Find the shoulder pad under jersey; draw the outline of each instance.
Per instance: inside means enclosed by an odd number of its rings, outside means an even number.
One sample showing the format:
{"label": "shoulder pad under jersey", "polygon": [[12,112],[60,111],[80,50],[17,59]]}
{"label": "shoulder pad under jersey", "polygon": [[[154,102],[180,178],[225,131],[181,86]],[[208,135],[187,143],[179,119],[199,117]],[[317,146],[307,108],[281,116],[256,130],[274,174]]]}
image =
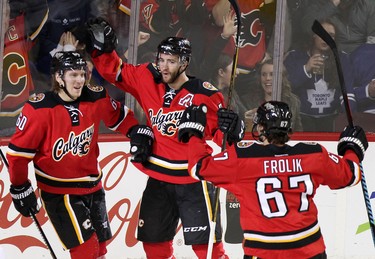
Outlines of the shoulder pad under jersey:
{"label": "shoulder pad under jersey", "polygon": [[319,144],[315,142],[299,142],[294,146],[292,150],[291,155],[300,154],[305,154],[318,153],[322,152],[322,146]]}
{"label": "shoulder pad under jersey", "polygon": [[87,84],[89,85],[84,86],[82,90],[82,93],[80,99],[82,101],[95,101],[106,97],[106,91],[104,87],[103,86],[93,85]]}
{"label": "shoulder pad under jersey", "polygon": [[201,94],[205,95],[210,96],[218,92],[218,89],[215,87],[210,83],[206,81],[201,81],[200,79],[194,78],[184,83],[183,88],[194,94]]}
{"label": "shoulder pad under jersey", "polygon": [[238,158],[243,158],[254,157],[252,158],[261,157],[272,157],[278,154],[276,152],[283,152],[283,154],[291,155],[300,155],[307,154],[318,153],[322,152],[322,147],[318,144],[309,143],[309,144],[301,142],[293,146],[286,145],[284,149],[276,149],[269,145],[257,144],[257,142],[253,142],[253,143],[245,141],[240,141],[235,146]]}
{"label": "shoulder pad under jersey", "polygon": [[153,77],[155,82],[157,83],[161,83],[162,82],[161,79],[162,81],[161,75],[158,69],[157,68],[155,63],[149,63],[147,66],[147,68],[151,73]]}
{"label": "shoulder pad under jersey", "polygon": [[40,93],[31,95],[29,98],[28,103],[33,107],[36,109],[41,108],[52,108],[59,104],[59,103],[55,95],[57,95],[55,93],[51,92],[43,92],[45,93]]}

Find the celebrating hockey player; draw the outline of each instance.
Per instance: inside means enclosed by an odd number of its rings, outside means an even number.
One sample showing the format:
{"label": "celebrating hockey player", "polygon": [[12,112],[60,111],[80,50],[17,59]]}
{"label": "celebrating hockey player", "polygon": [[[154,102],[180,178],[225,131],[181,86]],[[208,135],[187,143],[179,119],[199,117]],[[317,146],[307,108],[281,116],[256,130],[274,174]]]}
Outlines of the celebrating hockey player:
{"label": "celebrating hockey player", "polygon": [[[91,53],[95,65],[100,74],[108,81],[133,96],[139,103],[146,115],[147,125],[151,127],[155,135],[155,140],[151,155],[136,159],[142,152],[141,145],[137,145],[138,154],[134,151],[134,165],[141,171],[149,176],[147,184],[142,197],[137,235],[138,240],[142,241],[147,258],[173,258],[173,240],[179,220],[182,222],[185,244],[190,245],[199,259],[206,258],[210,233],[209,216],[211,212],[206,208],[205,193],[207,189],[212,199],[214,187],[206,182],[202,183],[190,177],[187,170],[187,144],[183,143],[188,137],[182,134],[180,139],[182,143],[178,141],[177,131],[183,111],[192,104],[198,105],[204,103],[208,106],[206,131],[201,133],[201,138],[213,136],[217,130],[217,118],[216,113],[219,108],[224,106],[222,94],[209,83],[187,76],[186,71],[191,59],[191,44],[186,38],[168,37],[160,43],[157,49],[156,64],[148,63],[136,66],[122,62],[114,50],[116,43],[116,36],[110,25],[105,21],[99,18],[88,23],[88,41],[85,48]],[[221,227],[219,221],[216,230],[216,235],[212,253],[214,259],[227,258],[221,240]],[[131,137],[131,149],[133,149],[134,137],[140,137],[142,132]],[[195,128],[194,124],[184,124],[187,133],[190,127]],[[242,124],[238,120],[238,131]],[[234,137],[233,142],[240,140]],[[195,228],[199,231],[190,231]]]}
{"label": "celebrating hockey player", "polygon": [[[326,185],[332,189],[338,189],[353,186],[360,182],[361,177],[359,164],[363,159],[368,144],[364,130],[360,126],[346,127],[341,134],[337,149],[340,156],[330,153],[321,144],[311,143],[299,143],[293,146],[287,144],[291,130],[291,119],[292,115],[286,103],[275,101],[264,102],[258,109],[254,117],[253,136],[261,142],[242,141],[230,146],[222,152],[214,156],[210,156],[210,148],[195,130],[190,131],[189,151],[189,171],[192,177],[198,180],[206,180],[233,193],[238,199],[240,203],[240,220],[244,235],[243,247],[245,255],[243,259],[260,258],[282,259],[289,258],[307,258],[322,259],[327,258],[325,251],[325,246],[317,218],[317,208],[313,200],[317,188],[321,185]],[[206,124],[205,114],[205,107],[201,105],[187,108],[182,118],[187,123],[197,123],[204,128]],[[225,133],[232,127],[233,121],[239,116],[231,111],[221,109],[218,114],[219,128]]]}
{"label": "celebrating hockey player", "polygon": [[97,160],[99,152],[98,141],[99,126],[101,119],[110,129],[126,134],[130,133],[138,128],[133,112],[108,96],[104,88],[100,86],[85,85],[87,69],[86,62],[78,52],[57,52],[53,59],[52,72],[54,85],[53,91],[37,94],[26,103],[18,119],[16,132],[11,138],[7,154],[11,184],[10,191],[15,207],[23,216],[27,217],[39,211],[37,200],[34,190],[28,178],[28,163],[33,161],[35,169],[35,175],[44,207],[65,249],[69,249],[71,258],[76,259],[86,258],[90,259],[103,258],[107,251],[105,242],[112,237],[106,207],[105,194],[101,183],[102,173]]}

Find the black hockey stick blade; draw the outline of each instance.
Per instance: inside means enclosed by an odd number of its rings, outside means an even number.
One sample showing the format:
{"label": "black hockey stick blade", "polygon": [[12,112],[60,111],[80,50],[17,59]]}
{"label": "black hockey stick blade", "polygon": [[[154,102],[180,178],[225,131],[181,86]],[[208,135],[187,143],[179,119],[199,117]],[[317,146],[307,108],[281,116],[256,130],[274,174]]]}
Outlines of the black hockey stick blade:
{"label": "black hockey stick blade", "polygon": [[347,119],[349,126],[353,127],[353,120],[348,97],[345,85],[342,68],[338,52],[337,46],[334,39],[331,36],[323,27],[317,20],[315,20],[312,26],[312,31],[317,35],[329,46],[333,53],[335,59],[339,80],[340,85],[346,113]]}
{"label": "black hockey stick blade", "polygon": [[[57,259],[57,258],[42,228],[34,212],[32,211],[30,211],[30,215],[38,230],[41,235],[44,242],[47,247],[48,248],[53,259]],[[6,168],[9,168],[9,165],[4,154],[0,148],[0,155],[4,164],[5,164]]]}
{"label": "black hockey stick blade", "polygon": [[[312,27],[312,31],[320,37],[324,41],[325,41],[332,51],[335,59],[340,85],[345,107],[345,109],[349,126],[353,127],[353,121],[349,104],[342,68],[338,53],[336,44],[334,40],[317,20],[315,20]],[[361,185],[367,213],[374,246],[375,246],[375,226],[373,213],[370,199],[369,197],[367,185],[364,172],[363,170],[362,163],[360,163],[361,179]]]}

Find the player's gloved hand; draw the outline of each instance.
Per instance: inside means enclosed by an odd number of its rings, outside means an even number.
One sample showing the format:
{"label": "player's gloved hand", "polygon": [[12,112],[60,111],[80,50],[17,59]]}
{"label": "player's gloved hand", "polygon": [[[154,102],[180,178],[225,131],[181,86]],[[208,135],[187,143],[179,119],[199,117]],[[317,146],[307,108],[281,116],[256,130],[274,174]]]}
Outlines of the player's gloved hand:
{"label": "player's gloved hand", "polygon": [[151,155],[152,151],[152,147],[154,139],[154,134],[152,130],[153,129],[146,125],[136,125],[129,130],[128,136],[130,139],[130,152],[132,156],[131,162],[143,163],[146,162],[148,157]]}
{"label": "player's gloved hand", "polygon": [[180,142],[187,143],[192,135],[194,135],[200,138],[204,138],[204,132],[206,124],[206,120],[207,106],[202,104],[199,106],[193,105],[188,107],[184,112],[180,121],[178,129],[178,139]]}
{"label": "player's gloved hand", "polygon": [[366,135],[364,131],[360,126],[356,126],[352,127],[348,125],[340,135],[339,144],[338,142],[337,150],[339,155],[343,156],[348,149],[350,149],[354,151],[358,157],[360,161],[362,161],[364,157],[366,151],[368,147],[368,141],[366,137]]}
{"label": "player's gloved hand", "polygon": [[36,195],[35,195],[33,187],[31,185],[30,181],[27,181],[27,182],[21,185],[17,186],[11,185],[10,188],[10,193],[15,207],[17,211],[21,214],[26,217],[30,217],[30,213],[31,213],[35,214],[39,212],[39,207],[37,201]]}
{"label": "player's gloved hand", "polygon": [[87,31],[88,35],[86,38],[86,49],[91,55],[98,56],[104,53],[109,53],[113,51],[116,47],[118,43],[118,40],[114,30],[108,22],[99,16],[98,18],[91,19],[87,21],[86,26]]}
{"label": "player's gloved hand", "polygon": [[232,143],[241,141],[243,139],[245,132],[245,126],[244,121],[239,118],[238,114],[230,110],[224,108],[220,108],[217,113],[218,117],[218,124],[219,128],[223,133],[227,133],[227,139],[229,144],[233,144]]}

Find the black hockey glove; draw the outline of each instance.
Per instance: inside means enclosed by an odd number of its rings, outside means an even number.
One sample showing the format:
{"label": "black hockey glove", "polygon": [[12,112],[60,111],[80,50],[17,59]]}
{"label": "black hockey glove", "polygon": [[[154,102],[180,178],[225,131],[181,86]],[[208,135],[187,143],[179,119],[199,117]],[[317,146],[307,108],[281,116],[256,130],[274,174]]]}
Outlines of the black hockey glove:
{"label": "black hockey glove", "polygon": [[17,211],[21,214],[26,217],[30,217],[30,213],[31,213],[35,214],[39,212],[39,208],[34,190],[29,181],[28,181],[22,185],[18,186],[15,186],[11,185],[10,188],[10,193],[15,207]]}
{"label": "black hockey glove", "polygon": [[118,43],[118,40],[114,30],[108,22],[102,18],[100,17],[94,19],[90,19],[86,24],[87,32],[88,36],[86,38],[86,49],[91,55],[98,56],[104,53],[109,53],[113,51],[116,47]]}
{"label": "black hockey glove", "polygon": [[152,151],[152,147],[154,139],[154,135],[152,130],[153,129],[148,126],[144,125],[137,125],[133,127],[132,127],[129,132],[130,132],[128,135],[130,139],[130,152],[132,156],[131,162],[143,163],[146,162],[148,157],[151,155]]}
{"label": "black hockey glove", "polygon": [[206,124],[206,118],[207,108],[203,103],[199,106],[193,105],[188,107],[184,112],[180,121],[178,129],[178,139],[180,142],[187,143],[192,135],[194,135],[200,138],[203,138]]}
{"label": "black hockey glove", "polygon": [[337,149],[339,156],[343,156],[348,149],[350,149],[354,151],[358,157],[360,161],[360,163],[363,159],[366,151],[368,147],[368,141],[366,137],[366,135],[363,129],[359,126],[355,126],[353,127],[347,126],[344,130],[340,135],[340,137]]}
{"label": "black hockey glove", "polygon": [[243,139],[245,132],[245,126],[244,121],[239,118],[238,114],[230,110],[224,108],[220,108],[217,113],[218,117],[218,124],[219,128],[223,133],[227,133],[227,140],[229,144],[230,144],[241,141]]}

